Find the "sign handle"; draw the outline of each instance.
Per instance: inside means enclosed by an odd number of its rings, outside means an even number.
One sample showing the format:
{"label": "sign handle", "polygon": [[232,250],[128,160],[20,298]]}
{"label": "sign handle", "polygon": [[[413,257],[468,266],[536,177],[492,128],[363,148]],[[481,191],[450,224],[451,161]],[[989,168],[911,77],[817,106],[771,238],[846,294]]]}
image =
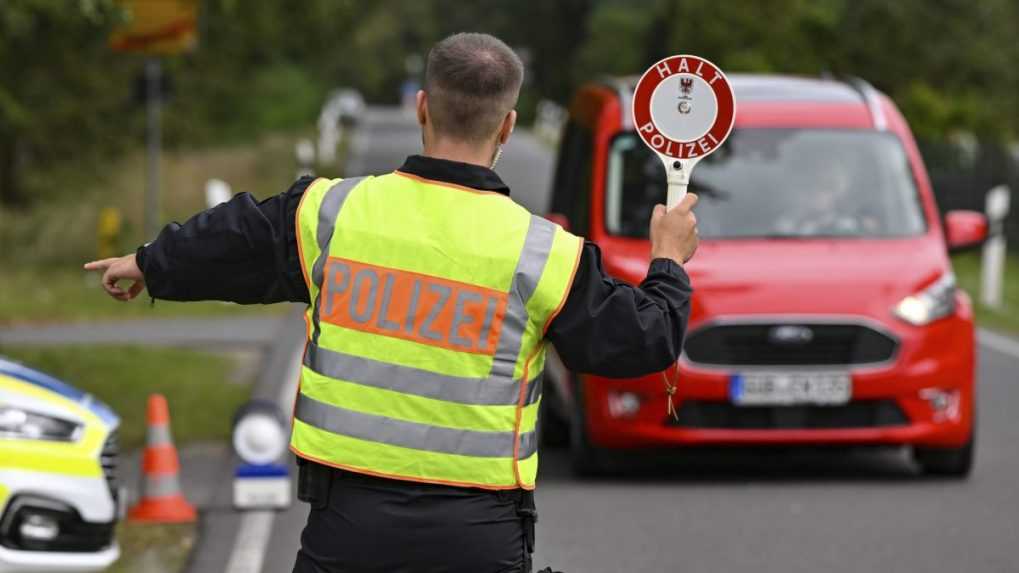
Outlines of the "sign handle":
{"label": "sign handle", "polygon": [[687,184],[669,182],[667,196],[667,208],[670,209],[674,208],[685,196],[687,192]]}
{"label": "sign handle", "polygon": [[675,159],[662,154],[659,154],[667,173],[667,199],[666,204],[668,209],[672,209],[680,202],[686,194],[690,179],[690,175],[695,164],[699,161],[700,157],[684,159]]}

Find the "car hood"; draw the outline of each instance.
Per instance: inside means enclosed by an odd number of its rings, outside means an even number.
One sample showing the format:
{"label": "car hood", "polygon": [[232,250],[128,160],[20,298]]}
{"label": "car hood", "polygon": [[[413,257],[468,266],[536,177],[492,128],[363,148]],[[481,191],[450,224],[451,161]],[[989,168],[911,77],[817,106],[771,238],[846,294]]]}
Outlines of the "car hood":
{"label": "car hood", "polygon": [[[921,290],[950,268],[942,243],[935,236],[905,239],[811,239],[703,240],[695,257],[686,266],[694,288],[693,307],[695,318],[714,318],[725,315],[780,314],[868,315],[879,319],[888,317],[890,308],[904,297]],[[642,278],[646,263],[646,258],[636,261],[616,260],[606,266],[630,278]]]}
{"label": "car hood", "polygon": [[5,375],[25,383],[45,389],[75,403],[91,412],[112,429],[118,428],[120,422],[119,418],[110,407],[93,396],[51,376],[18,363],[0,357],[0,375]]}

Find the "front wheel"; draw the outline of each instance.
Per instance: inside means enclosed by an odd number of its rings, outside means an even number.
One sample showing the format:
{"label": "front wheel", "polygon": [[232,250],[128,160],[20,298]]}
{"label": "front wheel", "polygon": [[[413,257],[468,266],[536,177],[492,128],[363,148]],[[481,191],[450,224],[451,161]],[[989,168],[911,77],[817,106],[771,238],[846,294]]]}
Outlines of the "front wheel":
{"label": "front wheel", "polygon": [[968,442],[961,447],[955,448],[913,447],[913,458],[925,474],[957,478],[965,478],[970,474],[974,459],[975,437],[971,436]]}

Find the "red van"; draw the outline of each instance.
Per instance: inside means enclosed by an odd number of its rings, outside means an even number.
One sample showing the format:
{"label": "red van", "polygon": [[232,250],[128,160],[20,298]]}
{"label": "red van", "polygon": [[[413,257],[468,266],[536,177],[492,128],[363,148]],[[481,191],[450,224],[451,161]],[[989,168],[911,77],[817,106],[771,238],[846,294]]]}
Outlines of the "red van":
{"label": "red van", "polygon": [[[947,251],[978,245],[987,235],[986,219],[976,212],[939,213],[925,168],[909,127],[892,101],[865,82],[775,76],[731,75],[738,106],[734,129],[726,144],[697,165],[689,190],[701,196],[696,210],[702,244],[686,267],[693,284],[692,313],[678,372],[675,416],[668,416],[662,375],[620,380],[567,371],[553,355],[548,370],[548,410],[569,418],[574,465],[581,471],[599,470],[614,451],[667,446],[799,445],[909,446],[924,473],[967,476],[974,460],[974,322],[970,300],[956,285]],[[572,102],[559,151],[550,217],[601,246],[607,271],[636,285],[647,270],[649,251],[647,231],[651,209],[666,196],[664,167],[634,132],[630,110],[634,79],[583,86]]]}

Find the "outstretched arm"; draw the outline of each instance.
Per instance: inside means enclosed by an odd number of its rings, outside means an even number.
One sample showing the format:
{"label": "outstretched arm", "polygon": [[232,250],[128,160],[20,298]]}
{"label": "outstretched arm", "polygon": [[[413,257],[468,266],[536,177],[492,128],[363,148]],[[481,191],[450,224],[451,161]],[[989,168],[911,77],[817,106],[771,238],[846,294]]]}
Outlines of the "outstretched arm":
{"label": "outstretched arm", "polygon": [[[242,303],[308,302],[308,295],[296,255],[294,218],[301,195],[314,179],[305,177],[300,179],[286,192],[257,203],[248,193],[239,194],[227,202],[195,215],[183,224],[173,223],[166,226],[154,241],[139,248],[135,254],[87,263],[84,269],[103,272],[103,287],[112,298],[124,301],[133,299],[146,287],[153,298],[182,301],[218,300]],[[125,291],[118,281],[134,281]]]}

